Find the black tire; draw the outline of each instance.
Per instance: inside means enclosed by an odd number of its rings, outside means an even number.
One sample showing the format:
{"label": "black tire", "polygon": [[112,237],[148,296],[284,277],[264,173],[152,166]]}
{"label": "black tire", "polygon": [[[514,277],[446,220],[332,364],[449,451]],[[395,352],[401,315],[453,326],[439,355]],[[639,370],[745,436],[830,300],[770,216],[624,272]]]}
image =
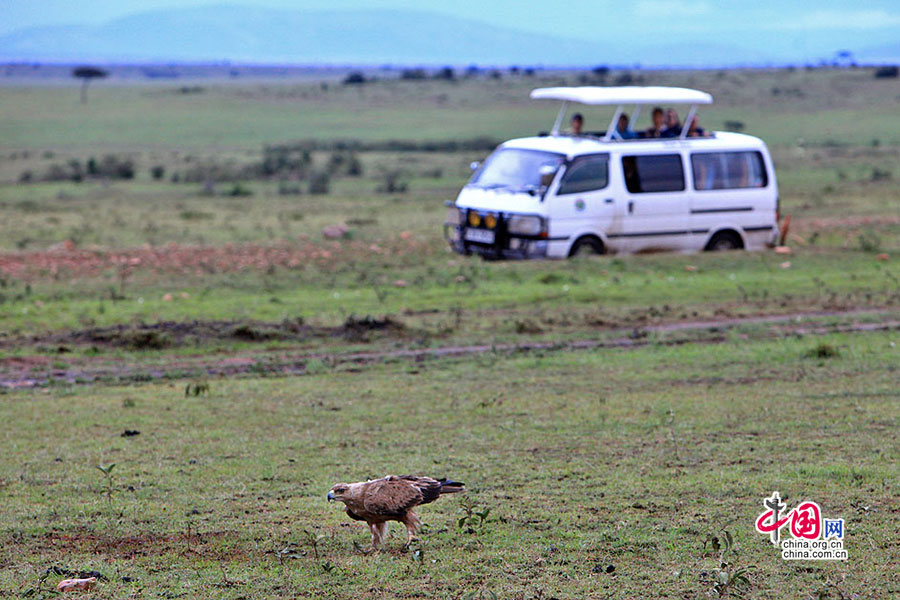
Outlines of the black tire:
{"label": "black tire", "polygon": [[708,243],[705,250],[710,251],[727,251],[743,249],[743,241],[739,235],[733,231],[724,231],[716,233]]}
{"label": "black tire", "polygon": [[572,246],[569,253],[569,257],[593,255],[601,255],[605,253],[605,249],[601,240],[593,236],[583,236],[577,240]]}

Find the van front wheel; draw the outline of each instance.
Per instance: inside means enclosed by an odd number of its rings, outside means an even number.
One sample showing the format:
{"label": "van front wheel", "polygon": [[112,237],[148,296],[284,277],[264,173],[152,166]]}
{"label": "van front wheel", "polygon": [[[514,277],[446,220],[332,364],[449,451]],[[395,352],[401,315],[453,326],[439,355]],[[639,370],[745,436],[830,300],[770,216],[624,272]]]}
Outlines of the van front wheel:
{"label": "van front wheel", "polygon": [[569,257],[593,255],[602,255],[605,251],[604,246],[601,240],[593,236],[583,236],[577,240],[572,246],[569,253]]}
{"label": "van front wheel", "polygon": [[743,243],[740,237],[736,232],[730,231],[723,231],[714,235],[707,245],[705,250],[710,251],[727,251],[741,249],[743,248]]}

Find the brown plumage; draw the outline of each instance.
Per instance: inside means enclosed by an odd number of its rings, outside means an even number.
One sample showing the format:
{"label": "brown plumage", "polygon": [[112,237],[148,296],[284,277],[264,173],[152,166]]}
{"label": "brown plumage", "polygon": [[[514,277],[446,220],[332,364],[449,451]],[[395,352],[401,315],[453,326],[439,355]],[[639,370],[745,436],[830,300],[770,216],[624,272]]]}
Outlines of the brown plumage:
{"label": "brown plumage", "polygon": [[339,483],[334,485],[328,495],[328,501],[335,500],[343,502],[346,506],[346,513],[351,519],[366,521],[371,531],[373,550],[382,543],[387,527],[387,521],[399,521],[407,527],[407,547],[414,538],[421,523],[419,517],[412,511],[415,507],[435,501],[441,494],[465,492],[464,484],[444,479],[436,479],[409,475],[401,476],[389,475],[380,479],[349,484]]}

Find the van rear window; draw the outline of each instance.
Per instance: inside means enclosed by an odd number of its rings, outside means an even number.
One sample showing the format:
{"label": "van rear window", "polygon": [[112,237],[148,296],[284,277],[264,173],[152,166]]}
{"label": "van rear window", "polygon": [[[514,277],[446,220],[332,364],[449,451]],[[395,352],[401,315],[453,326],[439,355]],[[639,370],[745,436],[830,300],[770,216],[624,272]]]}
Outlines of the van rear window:
{"label": "van rear window", "polygon": [[762,188],[767,186],[767,175],[764,162],[761,153],[757,151],[739,151],[733,152],[698,153],[692,154],[691,159],[695,190],[712,190],[754,188]]}
{"label": "van rear window", "polygon": [[627,190],[631,193],[648,193],[681,191],[685,189],[684,173],[681,156],[677,154],[667,154],[663,155],[645,155],[623,156],[622,162]]}

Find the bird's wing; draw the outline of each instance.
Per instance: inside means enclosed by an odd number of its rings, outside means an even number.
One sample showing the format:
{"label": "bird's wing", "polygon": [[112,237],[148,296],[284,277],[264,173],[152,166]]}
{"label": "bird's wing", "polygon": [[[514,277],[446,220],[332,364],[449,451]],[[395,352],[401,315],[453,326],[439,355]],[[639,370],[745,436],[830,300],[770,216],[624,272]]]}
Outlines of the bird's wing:
{"label": "bird's wing", "polygon": [[403,516],[408,510],[423,502],[423,493],[411,480],[394,476],[389,476],[368,483],[363,498],[363,506],[367,512],[380,516],[397,517]]}
{"label": "bird's wing", "polygon": [[400,478],[409,481],[421,491],[423,498],[420,504],[425,504],[434,501],[440,496],[442,489],[442,482],[429,477],[420,477],[412,475],[405,475]]}

